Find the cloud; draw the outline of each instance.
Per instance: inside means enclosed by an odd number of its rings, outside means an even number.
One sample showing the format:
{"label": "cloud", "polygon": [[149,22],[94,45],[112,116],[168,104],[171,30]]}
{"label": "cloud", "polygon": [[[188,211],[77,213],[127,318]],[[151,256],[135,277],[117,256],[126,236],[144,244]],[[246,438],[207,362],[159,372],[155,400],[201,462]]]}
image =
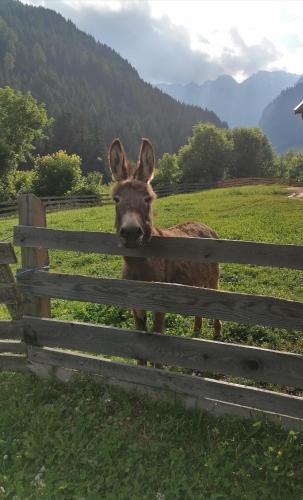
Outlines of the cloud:
{"label": "cloud", "polygon": [[288,34],[288,35],[284,37],[284,42],[287,49],[291,51],[295,51],[303,48],[303,38],[296,34]]}
{"label": "cloud", "polygon": [[93,5],[79,8],[79,4],[75,7],[56,1],[48,2],[48,6],[56,9],[76,23],[80,28],[94,36],[97,40],[112,47],[131,63],[145,80],[153,82],[167,82],[186,83],[190,81],[201,82],[207,79],[216,78],[224,69],[215,61],[211,60],[207,53],[192,49],[189,33],[185,27],[173,24],[167,16],[156,19],[152,17],[148,3],[144,2],[124,2],[119,9],[110,9],[103,6],[98,8]]}
{"label": "cloud", "polygon": [[173,23],[168,16],[153,18],[148,1],[133,0],[115,1],[108,2],[101,0],[23,0],[33,4],[41,4],[57,11],[73,21],[81,29],[92,35],[99,41],[112,47],[131,63],[145,80],[156,83],[161,82],[185,83],[192,82],[201,83],[209,79],[214,79],[225,72],[234,75],[238,73],[247,76],[260,69],[264,69],[277,59],[279,55],[273,43],[266,39],[261,40],[261,44],[247,45],[234,27],[230,32],[232,46],[226,49],[220,54],[215,57],[210,57],[211,43],[201,33],[197,36],[201,47],[195,50],[191,46],[191,37],[187,28]]}
{"label": "cloud", "polygon": [[247,45],[236,28],[232,28],[230,31],[231,38],[234,48],[225,48],[225,49],[219,59],[221,64],[227,73],[235,73],[240,72],[245,75],[249,75],[261,69],[266,69],[271,64],[277,60],[281,55],[274,45],[270,40],[263,38],[260,44]]}

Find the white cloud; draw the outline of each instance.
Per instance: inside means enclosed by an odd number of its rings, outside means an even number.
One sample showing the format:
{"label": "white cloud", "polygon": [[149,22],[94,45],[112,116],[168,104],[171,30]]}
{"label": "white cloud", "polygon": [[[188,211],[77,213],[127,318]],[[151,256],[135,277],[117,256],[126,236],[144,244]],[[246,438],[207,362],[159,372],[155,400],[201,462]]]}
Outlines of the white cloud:
{"label": "white cloud", "polygon": [[283,68],[298,73],[302,73],[302,57],[303,47],[300,36],[303,19],[303,2],[240,1],[150,0],[129,0],[27,0],[33,4],[42,4],[57,11],[70,18],[82,29],[111,46],[134,65],[142,77],[150,81],[169,81],[181,83],[192,81],[200,83],[225,72],[234,76],[243,78],[260,69],[272,69]]}

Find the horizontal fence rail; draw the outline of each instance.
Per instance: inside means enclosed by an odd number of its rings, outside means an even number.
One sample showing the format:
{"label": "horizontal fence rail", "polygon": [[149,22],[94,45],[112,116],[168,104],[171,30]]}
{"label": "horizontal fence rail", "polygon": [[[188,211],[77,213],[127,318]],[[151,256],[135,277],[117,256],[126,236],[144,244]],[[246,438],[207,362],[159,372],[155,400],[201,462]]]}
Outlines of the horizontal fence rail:
{"label": "horizontal fence rail", "polygon": [[303,387],[303,355],[258,348],[250,346],[232,344],[202,339],[182,337],[124,329],[113,327],[32,317],[25,317],[23,321],[24,335],[27,342],[38,347],[60,348],[121,357],[131,359],[146,359],[155,363],[162,363],[203,372],[212,372],[240,377],[282,385],[294,386],[298,388]]}
{"label": "horizontal fence rail", "polygon": [[172,259],[178,259],[205,262],[219,262],[260,265],[260,266],[283,267],[298,269],[303,269],[303,246],[295,245],[283,245],[242,241],[224,240],[205,238],[197,238],[163,237],[157,236],[153,237],[147,246],[137,249],[127,248],[122,245],[115,234],[98,232],[69,231],[25,226],[14,226],[14,243],[23,247],[33,247],[101,253],[146,258],[150,257]]}
{"label": "horizontal fence rail", "polygon": [[221,402],[230,403],[260,410],[302,419],[303,415],[303,406],[301,398],[252,387],[247,387],[240,385],[201,377],[179,374],[163,370],[132,366],[124,363],[119,363],[85,355],[80,355],[59,350],[32,346],[29,350],[29,360],[42,364],[47,364],[77,370],[81,370],[101,375],[105,377],[132,383],[156,388],[160,390],[169,390],[181,395],[184,394],[202,400],[209,399]]}
{"label": "horizontal fence rail", "polygon": [[43,271],[30,271],[17,274],[17,282],[22,293],[26,296],[41,296],[90,302],[108,305],[116,305],[121,307],[140,308],[158,312],[169,312],[186,315],[203,316],[210,318],[279,328],[303,330],[303,303],[264,296],[242,294],[175,284],[136,281],[101,278],[93,278],[85,276],[56,273],[50,273]]}
{"label": "horizontal fence rail", "polygon": [[16,256],[12,247],[11,243],[5,243],[1,242],[0,245],[0,265],[5,264],[13,264],[17,262]]}

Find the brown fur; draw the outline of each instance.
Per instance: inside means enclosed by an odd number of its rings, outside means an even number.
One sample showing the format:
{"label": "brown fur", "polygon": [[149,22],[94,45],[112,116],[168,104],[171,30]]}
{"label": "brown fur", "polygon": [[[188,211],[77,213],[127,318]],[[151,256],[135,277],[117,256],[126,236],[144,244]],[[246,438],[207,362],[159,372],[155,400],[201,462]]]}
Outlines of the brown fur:
{"label": "brown fur", "polygon": [[[153,151],[150,141],[143,139],[138,162],[136,168],[129,167],[123,147],[120,148],[120,141],[116,139],[111,146],[109,155],[110,163],[114,178],[117,182],[113,190],[113,197],[116,202],[116,229],[126,246],[138,246],[147,244],[152,236],[218,238],[217,234],[210,228],[202,223],[192,222],[181,223],[166,229],[158,229],[153,226],[152,203],[156,196],[149,183],[152,176],[154,159]],[[219,278],[219,265],[215,263],[207,264],[184,260],[169,260],[158,258],[138,258],[124,257],[123,278],[133,280],[175,283],[217,289]],[[135,309],[134,314],[136,329],[147,331],[145,311]],[[163,333],[165,328],[163,313],[155,313],[153,331]],[[194,331],[199,334],[202,324],[202,317],[195,317]],[[221,324],[220,320],[214,320],[214,329],[216,338],[220,336]],[[140,236],[136,241],[131,233],[132,239],[128,239],[128,230],[132,231],[135,229],[140,232]],[[117,158],[120,153],[120,165],[111,163],[111,156]],[[131,215],[131,222],[124,223],[126,213]],[[121,233],[121,228],[126,230],[126,235]]]}

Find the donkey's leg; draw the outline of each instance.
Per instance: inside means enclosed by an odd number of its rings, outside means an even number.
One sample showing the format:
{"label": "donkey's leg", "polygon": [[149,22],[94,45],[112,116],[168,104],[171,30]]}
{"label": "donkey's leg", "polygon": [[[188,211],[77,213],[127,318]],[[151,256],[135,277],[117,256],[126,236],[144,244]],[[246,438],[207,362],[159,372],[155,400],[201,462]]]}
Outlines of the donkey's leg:
{"label": "donkey's leg", "polygon": [[[154,312],[153,330],[154,332],[159,333],[164,333],[165,331],[165,314],[163,313],[156,312],[155,314]],[[154,363],[153,365],[155,369],[156,368],[160,369],[162,368],[162,364],[158,363]]]}
{"label": "donkey's leg", "polygon": [[[221,335],[222,328],[222,324],[220,320],[216,319],[213,321],[214,331],[214,339],[220,339]],[[217,290],[219,287],[219,277],[218,275],[214,275],[210,280],[209,287],[210,288]]]}
{"label": "donkey's leg", "polygon": [[203,318],[201,317],[196,316],[194,322],[194,334],[198,337],[201,332],[203,320]]}
{"label": "donkey's leg", "polygon": [[220,320],[216,319],[215,318],[213,325],[214,323],[214,337],[215,339],[219,339],[221,338],[222,324]]}
{"label": "donkey's leg", "polygon": [[[147,319],[146,312],[142,310],[134,309],[133,312],[135,323],[136,329],[139,330],[143,331],[147,331]],[[145,366],[147,365],[147,361],[145,360],[138,359],[137,362],[138,365]]]}
{"label": "donkey's leg", "polygon": [[165,314],[163,313],[156,312],[155,314],[154,312],[153,330],[154,332],[159,333],[164,333],[165,329]]}

